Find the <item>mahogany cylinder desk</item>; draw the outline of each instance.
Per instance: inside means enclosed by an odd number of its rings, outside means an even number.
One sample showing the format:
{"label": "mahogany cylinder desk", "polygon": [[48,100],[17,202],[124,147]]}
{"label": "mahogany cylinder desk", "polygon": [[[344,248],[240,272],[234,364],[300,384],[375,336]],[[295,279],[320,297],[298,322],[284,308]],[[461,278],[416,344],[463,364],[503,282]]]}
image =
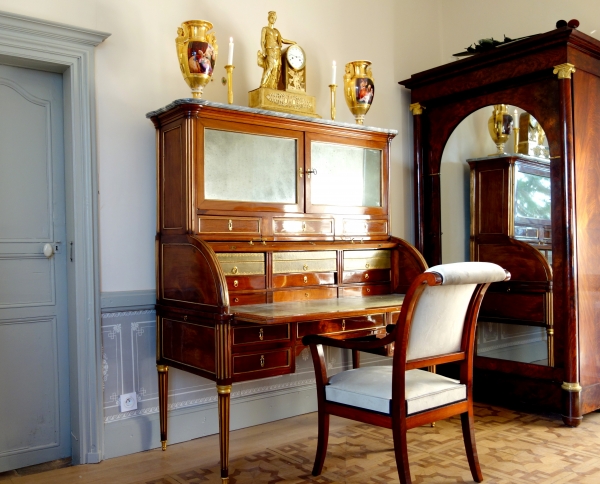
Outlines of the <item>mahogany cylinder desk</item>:
{"label": "mahogany cylinder desk", "polygon": [[307,334],[329,334],[341,338],[385,334],[385,326],[396,321],[404,295],[413,279],[428,267],[420,253],[411,244],[390,235],[388,206],[389,194],[389,149],[395,131],[352,125],[184,98],[148,115],[156,127],[157,159],[157,225],[156,248],[157,302],[157,364],[159,388],[161,439],[164,451],[167,441],[167,391],[169,366],[187,371],[216,382],[218,398],[221,468],[221,480],[228,482],[228,462],[230,395],[233,383],[295,372],[295,358],[303,349],[301,338]]}
{"label": "mahogany cylinder desk", "polygon": [[[508,104],[524,109],[538,120],[546,134],[549,148],[549,176],[551,184],[551,219],[545,248],[552,256],[549,262],[530,245],[508,240],[503,249],[494,250],[488,236],[472,232],[477,248],[474,259],[500,263],[514,275],[510,283],[504,283],[503,306],[512,305],[512,319],[525,320],[531,306],[517,302],[527,291],[544,296],[546,308],[539,307],[537,321],[552,329],[552,364],[540,365],[476,356],[475,393],[496,402],[502,399],[561,408],[564,423],[573,427],[580,423],[583,415],[600,408],[600,268],[600,209],[600,151],[597,146],[600,115],[596,102],[600,97],[600,42],[574,28],[565,26],[414,75],[400,84],[410,89],[414,124],[414,141],[416,246],[429,264],[441,263],[440,164],[444,148],[452,132],[467,115],[486,106]],[[484,301],[480,317],[494,317],[494,301]],[[509,207],[509,199],[499,198],[495,203],[497,207]],[[498,298],[498,290],[492,289],[485,298]],[[513,256],[508,256],[505,250],[511,243]],[[502,317],[502,308],[497,306],[496,317]],[[505,191],[498,197],[511,197],[510,191]],[[486,193],[488,208],[494,203]],[[499,228],[497,239],[504,232]]]}

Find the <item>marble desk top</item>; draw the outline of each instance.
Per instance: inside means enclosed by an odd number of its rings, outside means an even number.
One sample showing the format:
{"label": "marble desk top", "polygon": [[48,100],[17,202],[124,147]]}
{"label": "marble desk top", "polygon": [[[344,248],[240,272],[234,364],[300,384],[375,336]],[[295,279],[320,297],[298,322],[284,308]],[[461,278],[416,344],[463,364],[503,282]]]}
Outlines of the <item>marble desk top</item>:
{"label": "marble desk top", "polygon": [[338,127],[342,127],[365,131],[383,133],[393,136],[398,134],[398,130],[380,128],[355,124],[351,123],[346,123],[323,119],[291,114],[268,110],[252,108],[242,106],[218,103],[196,98],[185,98],[176,100],[164,107],[150,112],[146,114],[146,118],[152,118],[168,111],[177,106],[187,104],[195,104],[224,109],[255,114],[259,114],[282,118],[291,119],[325,125]]}
{"label": "marble desk top", "polygon": [[243,305],[230,307],[230,313],[235,315],[236,321],[253,322],[260,324],[269,324],[292,321],[296,322],[327,318],[334,318],[351,317],[385,312],[400,311],[405,294],[390,294],[375,296],[337,298],[295,302],[280,302],[263,304]]}

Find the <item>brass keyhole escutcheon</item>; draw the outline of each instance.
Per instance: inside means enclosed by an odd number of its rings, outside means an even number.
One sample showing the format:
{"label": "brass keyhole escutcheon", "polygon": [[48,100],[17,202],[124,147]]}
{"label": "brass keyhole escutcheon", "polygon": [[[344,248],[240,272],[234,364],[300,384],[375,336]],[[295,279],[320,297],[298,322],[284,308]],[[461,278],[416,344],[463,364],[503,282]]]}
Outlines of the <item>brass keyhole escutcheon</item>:
{"label": "brass keyhole escutcheon", "polygon": [[369,275],[367,272],[364,277],[366,281],[367,280],[369,279]]}
{"label": "brass keyhole escutcheon", "polygon": [[368,293],[370,293],[371,289],[369,288],[367,288],[366,291]]}
{"label": "brass keyhole escutcheon", "polygon": [[236,274],[238,273],[238,269],[237,266],[234,266],[231,271],[233,273],[231,274]]}
{"label": "brass keyhole escutcheon", "polygon": [[306,231],[306,222],[302,222],[302,230],[303,232]]}
{"label": "brass keyhole escutcheon", "polygon": [[263,368],[265,364],[265,359],[264,355],[261,355],[260,360],[260,364],[261,368]]}
{"label": "brass keyhole escutcheon", "polygon": [[188,320],[188,316],[186,315],[184,315],[183,318],[184,321],[187,321]]}
{"label": "brass keyhole escutcheon", "polygon": [[369,269],[370,268],[370,264],[368,263],[366,263],[365,266],[366,269]]}
{"label": "brass keyhole escutcheon", "polygon": [[234,280],[233,285],[233,286],[237,288],[239,284],[238,280]]}
{"label": "brass keyhole escutcheon", "polygon": [[228,230],[231,231],[232,231],[233,227],[232,220],[230,220],[232,219],[228,220]]}
{"label": "brass keyhole escutcheon", "polygon": [[304,264],[303,266],[303,270],[306,271],[308,270],[308,265]]}
{"label": "brass keyhole escutcheon", "polygon": [[309,293],[305,293],[305,297],[308,298],[309,297]]}
{"label": "brass keyhole escutcheon", "polygon": [[303,277],[303,281],[305,284],[309,281],[308,280],[307,276],[305,276]]}
{"label": "brass keyhole escutcheon", "polygon": [[264,332],[263,328],[260,328],[259,333],[259,340],[261,340],[262,341],[264,337]]}
{"label": "brass keyhole escutcheon", "polygon": [[237,302],[235,303],[239,302],[239,298],[235,297],[237,298],[234,298],[234,302]]}
{"label": "brass keyhole escutcheon", "polygon": [[345,320],[342,320],[342,330],[345,331],[346,325]]}
{"label": "brass keyhole escutcheon", "polygon": [[366,234],[368,231],[368,224],[366,223],[364,223],[364,230]]}

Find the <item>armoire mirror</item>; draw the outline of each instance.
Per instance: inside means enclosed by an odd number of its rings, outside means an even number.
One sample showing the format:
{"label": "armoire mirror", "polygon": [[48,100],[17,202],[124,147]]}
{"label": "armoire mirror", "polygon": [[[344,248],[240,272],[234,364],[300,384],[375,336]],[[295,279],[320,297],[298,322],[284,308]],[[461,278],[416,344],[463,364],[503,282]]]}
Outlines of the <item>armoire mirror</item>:
{"label": "armoire mirror", "polygon": [[[548,144],[541,124],[531,115],[517,106],[507,105],[506,110],[512,118],[509,125],[510,133],[504,147],[505,156],[497,154],[497,147],[490,135],[488,125],[494,106],[481,108],[470,114],[457,126],[446,143],[440,165],[441,229],[442,263],[479,260],[474,252],[480,241],[489,243],[492,236],[495,243],[506,244],[505,236],[525,243],[535,248],[547,261],[550,267],[552,262],[551,215],[551,187]],[[507,311],[495,316],[484,308],[480,317],[477,334],[477,356],[547,366],[553,364],[552,319],[541,295],[533,296],[524,293],[523,298],[512,296],[516,300],[504,299],[503,303],[520,303],[526,301],[539,309],[525,314]],[[473,192],[472,176],[479,176],[479,190],[494,191],[499,199],[482,206],[476,205],[475,200],[486,200]],[[478,223],[473,223],[472,217],[477,217]],[[502,197],[509,197],[504,205]],[[520,289],[512,287],[513,294]]]}

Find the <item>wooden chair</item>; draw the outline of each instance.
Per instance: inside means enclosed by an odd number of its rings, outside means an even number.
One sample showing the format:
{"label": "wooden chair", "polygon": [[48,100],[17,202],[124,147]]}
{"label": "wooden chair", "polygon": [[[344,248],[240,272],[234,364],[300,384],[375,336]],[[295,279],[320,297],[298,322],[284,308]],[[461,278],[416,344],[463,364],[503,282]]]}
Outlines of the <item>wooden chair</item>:
{"label": "wooden chair", "polygon": [[[510,274],[496,264],[480,262],[465,262],[432,267],[415,279],[406,295],[397,324],[388,326],[388,334],[381,339],[361,340],[337,340],[322,336],[310,335],[303,338],[303,344],[310,346],[316,373],[318,405],[318,445],[312,474],[316,476],[321,473],[326,455],[329,429],[329,415],[335,415],[392,429],[395,455],[401,484],[411,484],[407,450],[407,430],[456,415],[461,416],[464,443],[471,472],[476,483],[483,481],[475,444],[472,395],[472,382],[475,328],[481,302],[490,283],[510,279]],[[396,344],[391,366],[374,366],[347,370],[328,378],[323,345],[362,351],[374,351],[391,343]],[[449,362],[460,362],[460,381],[418,369]]]}

